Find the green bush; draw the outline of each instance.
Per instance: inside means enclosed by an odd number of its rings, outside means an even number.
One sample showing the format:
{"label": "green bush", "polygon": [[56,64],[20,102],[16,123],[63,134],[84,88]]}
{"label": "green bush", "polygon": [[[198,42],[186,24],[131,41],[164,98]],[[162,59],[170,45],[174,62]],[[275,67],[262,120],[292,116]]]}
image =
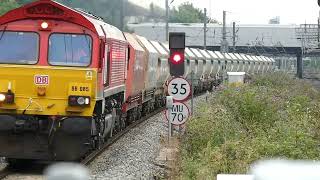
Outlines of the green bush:
{"label": "green bush", "polygon": [[269,158],[310,159],[317,160],[320,156],[320,113],[319,94],[311,85],[295,79],[281,73],[275,73],[275,74],[256,77],[251,84],[247,85],[238,89],[229,88],[218,94],[207,103],[199,106],[196,110],[202,114],[190,120],[187,125],[187,132],[181,143],[180,179],[215,179],[217,174],[222,173],[246,173],[253,162],[262,159]]}

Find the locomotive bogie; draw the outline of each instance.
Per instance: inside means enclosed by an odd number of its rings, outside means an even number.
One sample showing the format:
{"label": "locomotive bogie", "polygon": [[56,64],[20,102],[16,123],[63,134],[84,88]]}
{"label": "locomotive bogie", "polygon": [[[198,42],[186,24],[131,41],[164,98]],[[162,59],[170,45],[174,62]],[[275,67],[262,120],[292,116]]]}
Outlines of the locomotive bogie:
{"label": "locomotive bogie", "polygon": [[90,143],[91,143],[89,138],[91,134],[91,118],[79,117],[72,117],[61,119],[51,119],[39,116],[5,115],[0,115],[0,134],[1,156],[17,159],[53,160],[61,160],[74,161],[85,155],[86,152],[91,149]]}

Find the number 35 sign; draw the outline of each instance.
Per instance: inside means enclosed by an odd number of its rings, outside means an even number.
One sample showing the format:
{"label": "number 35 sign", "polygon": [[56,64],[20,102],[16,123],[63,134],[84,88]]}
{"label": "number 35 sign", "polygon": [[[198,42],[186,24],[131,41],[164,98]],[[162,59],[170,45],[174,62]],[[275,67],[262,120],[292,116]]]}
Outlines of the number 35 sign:
{"label": "number 35 sign", "polygon": [[189,83],[186,79],[182,78],[175,78],[171,80],[168,85],[168,92],[169,96],[172,96],[175,101],[185,101],[189,96],[191,92],[191,87]]}

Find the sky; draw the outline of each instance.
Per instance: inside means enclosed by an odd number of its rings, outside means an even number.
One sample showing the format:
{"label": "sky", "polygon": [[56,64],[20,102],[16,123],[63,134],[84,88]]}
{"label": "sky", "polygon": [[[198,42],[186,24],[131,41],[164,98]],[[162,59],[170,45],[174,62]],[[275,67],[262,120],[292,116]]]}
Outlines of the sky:
{"label": "sky", "polygon": [[[307,23],[312,24],[317,23],[317,19],[319,15],[319,11],[320,9],[317,3],[317,0],[175,0],[170,6],[177,6],[182,3],[188,1],[192,3],[197,7],[202,9],[206,7],[211,17],[218,20],[220,22],[222,22],[222,11],[225,10],[227,11],[227,24],[231,23],[234,21],[240,24],[267,24],[270,19],[277,16],[280,16],[280,24],[298,24]],[[152,2],[164,8],[165,6],[165,0],[129,0],[137,4],[145,7],[149,7],[149,4]],[[169,0],[170,3],[173,0]]]}

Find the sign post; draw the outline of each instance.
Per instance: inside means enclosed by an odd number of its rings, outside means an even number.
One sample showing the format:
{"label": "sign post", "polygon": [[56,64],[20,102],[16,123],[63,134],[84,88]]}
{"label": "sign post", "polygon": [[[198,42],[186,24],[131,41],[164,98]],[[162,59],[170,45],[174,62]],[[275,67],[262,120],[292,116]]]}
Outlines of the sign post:
{"label": "sign post", "polygon": [[[168,119],[169,129],[169,136],[172,136],[172,125],[176,125],[180,128],[182,124],[184,124],[187,120],[188,119],[190,114],[189,107],[182,102],[186,101],[189,98],[191,94],[192,88],[189,82],[185,79],[181,77],[176,77],[178,78],[173,78],[168,84],[168,92],[169,96],[167,96],[167,106],[167,110],[165,113],[167,121]],[[171,101],[168,97],[172,98],[172,105],[170,101]]]}
{"label": "sign post", "polygon": [[191,116],[193,116],[194,112],[194,84],[193,83],[194,79],[193,75],[194,77],[194,71],[191,71],[191,88],[192,86],[191,93]]}
{"label": "sign post", "polygon": [[[169,35],[169,51],[170,49],[168,61],[169,66],[170,74],[174,78],[169,82],[168,87],[168,95],[172,98],[172,106],[169,107],[167,106],[167,117],[169,126],[168,125],[169,132],[169,136],[172,136],[172,123],[177,123],[187,120],[185,119],[189,117],[181,112],[176,112],[180,107],[182,111],[189,108],[184,105],[179,105],[175,103],[182,102],[188,99],[189,95],[190,95],[191,87],[188,81],[181,77],[185,75],[185,42],[186,38],[185,32],[170,32]],[[168,97],[167,100],[167,104],[170,105],[168,102]],[[189,109],[188,112],[189,114]]]}
{"label": "sign post", "polygon": [[168,113],[169,118],[168,125],[168,142],[170,141],[170,137],[172,137],[172,121],[170,121],[171,117],[170,118],[171,114],[171,111],[173,107],[173,97],[171,96],[167,96],[166,99],[166,106]]}

